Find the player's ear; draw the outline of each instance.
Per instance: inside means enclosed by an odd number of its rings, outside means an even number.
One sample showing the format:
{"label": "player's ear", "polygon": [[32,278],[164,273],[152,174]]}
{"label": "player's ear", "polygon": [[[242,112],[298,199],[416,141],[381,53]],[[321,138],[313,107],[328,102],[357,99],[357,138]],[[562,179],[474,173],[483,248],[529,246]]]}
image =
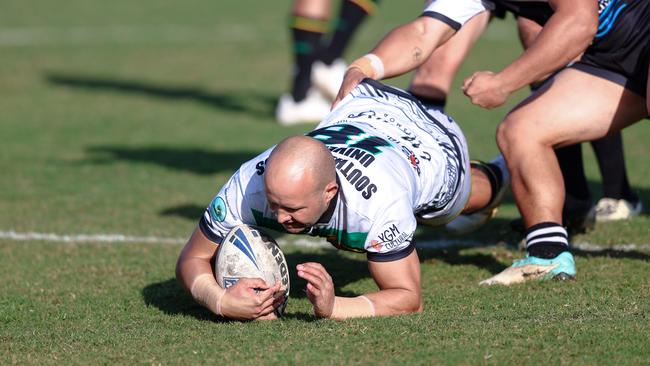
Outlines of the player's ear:
{"label": "player's ear", "polygon": [[329,203],[330,200],[334,198],[337,193],[339,188],[338,184],[334,181],[332,181],[326,185],[324,193],[325,200]]}

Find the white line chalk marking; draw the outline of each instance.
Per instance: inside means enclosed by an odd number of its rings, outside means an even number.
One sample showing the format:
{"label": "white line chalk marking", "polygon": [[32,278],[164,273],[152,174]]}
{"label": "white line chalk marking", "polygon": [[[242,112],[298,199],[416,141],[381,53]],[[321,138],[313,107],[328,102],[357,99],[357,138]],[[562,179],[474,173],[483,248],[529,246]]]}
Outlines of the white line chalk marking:
{"label": "white line chalk marking", "polygon": [[[13,241],[44,241],[56,243],[107,243],[111,244],[132,243],[161,244],[186,244],[187,238],[179,238],[148,236],[132,236],[121,234],[65,234],[9,231],[0,231],[0,239],[5,239]],[[505,243],[484,242],[462,239],[441,239],[439,240],[424,240],[416,242],[419,248],[432,249],[450,249],[484,247],[501,245]],[[616,251],[621,252],[644,251],[650,252],[650,244],[634,244],[599,245],[585,242],[572,243],[572,247],[581,251],[590,252]],[[329,248],[334,249],[331,245],[323,240],[307,237],[301,237],[287,244],[302,248]]]}

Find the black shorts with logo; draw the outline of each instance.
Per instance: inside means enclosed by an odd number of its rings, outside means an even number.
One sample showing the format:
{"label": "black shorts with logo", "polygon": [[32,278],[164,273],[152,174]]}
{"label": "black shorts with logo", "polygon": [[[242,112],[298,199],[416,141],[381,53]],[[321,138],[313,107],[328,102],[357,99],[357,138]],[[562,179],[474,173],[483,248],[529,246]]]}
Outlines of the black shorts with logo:
{"label": "black shorts with logo", "polygon": [[[614,82],[641,96],[646,97],[650,56],[650,0],[598,0],[599,6],[599,27],[592,43],[585,52],[580,61],[574,63],[571,67]],[[543,26],[553,14],[553,10],[549,5],[547,1],[493,0],[496,4],[500,5],[517,16],[528,18]]]}
{"label": "black shorts with logo", "polygon": [[610,2],[611,9],[607,13],[607,9],[601,12],[598,31],[592,43],[587,49],[579,62],[575,63],[572,67],[610,80],[641,96],[646,98],[650,57],[650,0],[623,0]]}

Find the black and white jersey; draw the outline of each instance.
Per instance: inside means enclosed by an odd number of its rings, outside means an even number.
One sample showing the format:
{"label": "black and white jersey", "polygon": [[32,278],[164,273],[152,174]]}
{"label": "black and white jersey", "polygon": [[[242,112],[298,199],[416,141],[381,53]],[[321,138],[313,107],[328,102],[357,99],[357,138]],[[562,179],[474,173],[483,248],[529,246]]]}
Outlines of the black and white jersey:
{"label": "black and white jersey", "polygon": [[[461,212],[469,196],[470,186],[468,154],[464,136],[455,122],[442,113],[429,114],[419,102],[405,92],[366,78],[308,135],[323,142],[331,152],[335,160],[337,177],[340,188],[329,209],[305,234],[322,237],[338,248],[367,253],[370,260],[385,261],[400,259],[411,253],[414,248],[413,236],[417,225],[416,216],[444,225]],[[199,226],[208,239],[218,243],[232,227],[242,223],[284,231],[268,205],[263,182],[266,161],[272,148],[243,165],[221,189],[206,210]]]}

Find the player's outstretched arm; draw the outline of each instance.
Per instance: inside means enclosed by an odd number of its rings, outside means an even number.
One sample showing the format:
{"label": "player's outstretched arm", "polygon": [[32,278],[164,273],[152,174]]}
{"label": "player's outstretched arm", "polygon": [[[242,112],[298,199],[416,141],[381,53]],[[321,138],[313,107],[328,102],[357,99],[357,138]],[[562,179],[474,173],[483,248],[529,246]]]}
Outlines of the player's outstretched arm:
{"label": "player's outstretched arm", "polygon": [[323,266],[317,263],[304,263],[297,266],[298,276],[308,281],[306,290],[307,296],[314,308],[314,312],[316,316],[325,318],[342,319],[358,317],[389,316],[421,311],[422,309],[420,282],[420,268],[417,254],[414,250],[410,255],[400,260],[389,262],[369,262],[369,269],[380,290],[376,292],[352,298],[335,296],[333,281]]}
{"label": "player's outstretched arm", "polygon": [[560,69],[576,58],[588,47],[597,31],[598,23],[598,2],[591,0],[549,0],[550,5],[554,8],[555,12],[523,54],[498,73],[483,71],[476,72],[465,80],[463,84],[463,91],[470,99],[472,103],[488,109],[497,107],[503,104],[511,93],[538,80]]}
{"label": "player's outstretched arm", "polygon": [[334,106],[354,89],[363,78],[381,79],[400,75],[419,67],[431,55],[436,48],[448,40],[456,32],[451,26],[437,19],[429,17],[419,17],[413,21],[398,27],[391,31],[386,36],[369,54],[358,59],[351,64],[346,73],[340,89],[334,102]]}
{"label": "player's outstretched arm", "polygon": [[181,252],[176,267],[176,276],[186,290],[191,293],[194,299],[214,313],[226,317],[239,320],[270,319],[275,318],[273,312],[280,304],[273,296],[281,287],[280,283],[270,286],[261,279],[243,278],[226,290],[220,287],[216,281],[211,266],[211,260],[219,246],[207,239],[200,229],[196,228],[190,239]]}

